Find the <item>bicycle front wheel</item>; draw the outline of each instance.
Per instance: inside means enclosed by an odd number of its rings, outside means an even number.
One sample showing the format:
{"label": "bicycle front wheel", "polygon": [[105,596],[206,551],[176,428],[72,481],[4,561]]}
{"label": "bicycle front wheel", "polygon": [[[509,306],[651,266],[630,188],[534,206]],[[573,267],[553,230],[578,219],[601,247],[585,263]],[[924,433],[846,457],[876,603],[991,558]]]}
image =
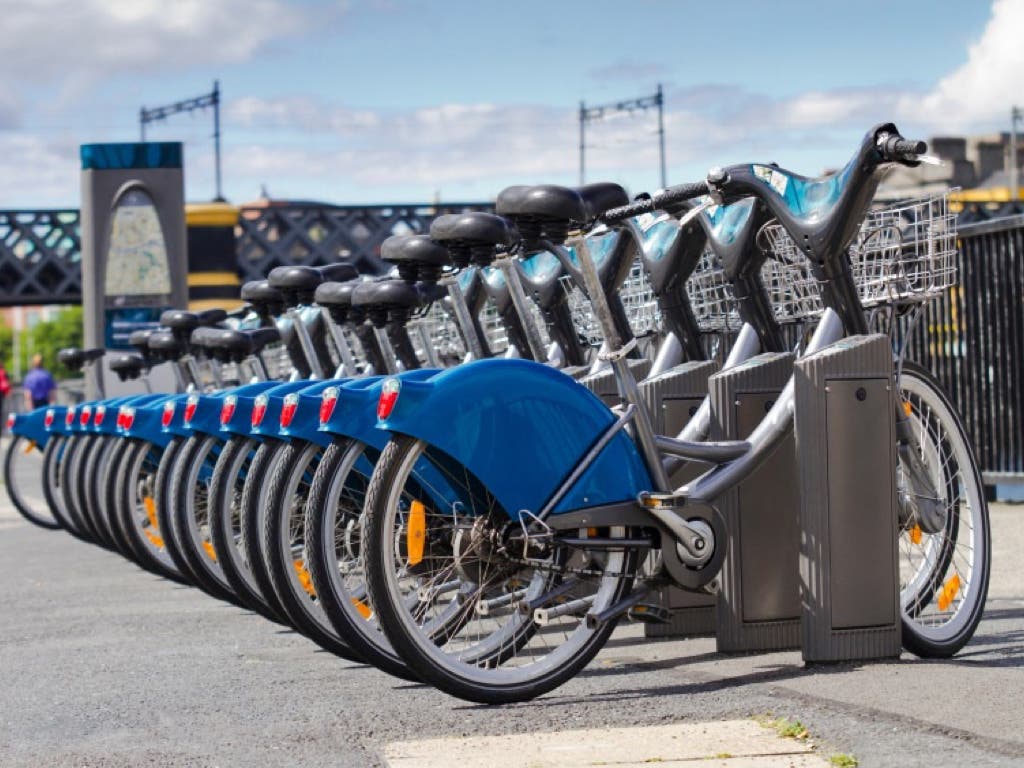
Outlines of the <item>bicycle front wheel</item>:
{"label": "bicycle front wheel", "polygon": [[[926,370],[914,364],[905,364],[899,384],[902,406],[909,419],[915,436],[917,460],[930,481],[929,498],[922,501],[933,503],[941,513],[932,533],[926,532],[914,514],[902,514],[899,546],[903,647],[922,658],[942,658],[952,656],[971,639],[981,619],[988,590],[991,550],[989,516],[979,470],[961,420],[939,385]],[[913,508],[913,486],[908,479],[909,472],[902,457],[896,473],[901,509]]]}
{"label": "bicycle front wheel", "polygon": [[454,696],[482,703],[495,704],[529,700],[567,682],[593,658],[613,631],[616,619],[590,620],[620,602],[631,588],[639,560],[637,549],[586,546],[585,539],[624,540],[630,533],[622,526],[578,530],[564,542],[552,537],[536,549],[516,537],[524,528],[508,514],[484,484],[457,461],[413,438],[395,435],[379,459],[368,488],[364,520],[366,573],[371,603],[392,646],[419,677]]}
{"label": "bicycle front wheel", "polygon": [[61,523],[50,510],[44,490],[44,469],[43,452],[32,439],[22,436],[14,436],[8,448],[4,463],[4,479],[9,497],[17,510],[28,521],[42,528],[55,529],[63,527]]}

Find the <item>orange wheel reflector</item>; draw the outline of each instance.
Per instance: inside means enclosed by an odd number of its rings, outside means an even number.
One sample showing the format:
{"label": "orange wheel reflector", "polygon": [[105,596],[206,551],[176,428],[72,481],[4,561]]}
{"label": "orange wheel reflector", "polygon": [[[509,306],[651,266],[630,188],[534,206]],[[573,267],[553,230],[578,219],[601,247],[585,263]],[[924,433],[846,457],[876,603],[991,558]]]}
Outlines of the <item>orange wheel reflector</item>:
{"label": "orange wheel reflector", "polygon": [[305,567],[303,559],[297,559],[292,562],[295,569],[300,583],[303,589],[311,596],[315,596],[315,591],[309,571]]}
{"label": "orange wheel reflector", "polygon": [[598,534],[598,529],[595,527],[587,527],[587,538],[596,538]]}
{"label": "orange wheel reflector", "polygon": [[142,499],[147,518],[151,526],[155,529],[159,530],[159,527],[156,512],[155,499],[150,496],[146,496]]}
{"label": "orange wheel reflector", "polygon": [[25,454],[29,454],[34,450],[36,446],[36,442],[33,440],[29,440],[26,445],[24,449],[23,449]]}
{"label": "orange wheel reflector", "polygon": [[944,612],[948,610],[960,590],[960,580],[958,574],[953,574],[945,583],[939,593],[938,598],[938,604],[939,610]]}
{"label": "orange wheel reflector", "polygon": [[407,524],[407,549],[409,565],[418,565],[423,559],[425,543],[425,506],[415,499],[411,504]]}
{"label": "orange wheel reflector", "polygon": [[153,546],[159,549],[163,549],[164,546],[163,538],[149,529],[145,529],[144,533]]}
{"label": "orange wheel reflector", "polygon": [[350,599],[356,609],[363,618],[368,620],[372,616],[372,611],[370,607],[366,602],[354,597]]}
{"label": "orange wheel reflector", "polygon": [[918,524],[915,524],[908,532],[910,538],[913,544],[918,545],[921,543],[922,535],[922,530]]}
{"label": "orange wheel reflector", "polygon": [[912,405],[910,401],[903,401],[903,409],[906,416],[909,417],[913,415],[913,409]]}
{"label": "orange wheel reflector", "polygon": [[212,561],[217,562],[217,555],[215,549],[213,545],[210,541],[203,541],[202,545],[207,555]]}

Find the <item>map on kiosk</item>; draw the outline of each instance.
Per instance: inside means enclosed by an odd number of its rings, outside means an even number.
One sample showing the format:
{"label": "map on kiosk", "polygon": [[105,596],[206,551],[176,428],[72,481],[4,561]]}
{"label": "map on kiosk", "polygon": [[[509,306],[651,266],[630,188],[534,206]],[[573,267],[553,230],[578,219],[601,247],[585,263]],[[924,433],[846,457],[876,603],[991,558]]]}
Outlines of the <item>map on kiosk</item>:
{"label": "map on kiosk", "polygon": [[106,264],[105,289],[108,304],[121,305],[124,297],[165,296],[171,294],[171,279],[164,236],[152,198],[142,188],[128,189],[118,200],[112,219]]}

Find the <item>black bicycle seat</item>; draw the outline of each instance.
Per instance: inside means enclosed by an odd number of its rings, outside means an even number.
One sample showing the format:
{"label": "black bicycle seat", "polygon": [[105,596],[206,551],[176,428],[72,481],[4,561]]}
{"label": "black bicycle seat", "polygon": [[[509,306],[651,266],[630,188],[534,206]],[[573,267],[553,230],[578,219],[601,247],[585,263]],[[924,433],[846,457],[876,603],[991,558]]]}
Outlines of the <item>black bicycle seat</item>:
{"label": "black bicycle seat", "polygon": [[120,354],[110,359],[109,364],[110,369],[115,373],[122,382],[139,378],[143,371],[148,367],[147,361],[138,355],[132,354]]}
{"label": "black bicycle seat", "polygon": [[444,267],[451,265],[452,261],[447,248],[431,239],[429,235],[417,234],[419,235],[394,235],[386,239],[381,246],[381,258],[385,261],[397,265],[399,274],[402,279],[413,281],[436,281]]}
{"label": "black bicycle seat", "polygon": [[79,370],[86,364],[102,357],[106,354],[106,350],[102,348],[85,349],[75,348],[66,348],[59,351],[57,355],[58,361],[67,368],[74,370]]}
{"label": "black bicycle seat", "polygon": [[564,243],[569,230],[588,222],[588,207],[580,193],[570,188],[553,185],[541,185],[527,188],[515,187],[503,191],[498,197],[496,205],[497,213],[513,220],[522,237],[527,250],[537,250],[541,237],[555,244]]}
{"label": "black bicycle seat", "polygon": [[627,193],[620,185],[609,182],[599,182],[578,187],[576,191],[583,200],[587,210],[588,220],[593,221],[610,209],[627,205],[631,202]]}
{"label": "black bicycle seat", "polygon": [[160,324],[175,331],[190,331],[196,328],[213,326],[225,320],[228,313],[222,309],[211,309],[198,312],[191,312],[186,310],[172,309],[161,313]]}
{"label": "black bicycle seat", "polygon": [[349,322],[354,323],[361,323],[365,318],[365,308],[353,308],[353,292],[362,282],[357,280],[342,282],[324,282],[315,290],[314,299],[316,303],[326,308],[335,322],[341,324]]}
{"label": "black bicycle seat", "polygon": [[493,262],[496,247],[503,249],[512,245],[515,239],[512,229],[506,219],[494,214],[482,212],[470,212],[459,214],[447,214],[436,218],[432,223],[430,229],[430,238],[446,247],[455,266],[461,269],[472,263],[482,266],[487,266]]}
{"label": "black bicycle seat", "polygon": [[257,314],[265,318],[283,312],[285,308],[285,300],[283,294],[275,288],[271,287],[267,280],[248,281],[242,286],[240,296],[242,300],[249,303]]}
{"label": "black bicycle seat", "polygon": [[316,288],[321,284],[328,281],[345,281],[358,277],[358,270],[350,264],[338,263],[321,267],[299,266],[287,266],[274,268],[268,275],[268,285],[281,291],[287,304],[295,305],[311,303]]}
{"label": "black bicycle seat", "polygon": [[364,308],[371,322],[378,327],[382,327],[389,321],[397,321],[408,319],[413,309],[421,304],[421,298],[414,284],[398,279],[387,279],[382,281],[366,282],[359,285],[353,290],[352,301],[353,307]]}
{"label": "black bicycle seat", "polygon": [[171,330],[156,330],[148,337],[148,346],[156,358],[163,361],[172,361],[181,357],[187,350],[187,345],[185,341],[177,338]]}

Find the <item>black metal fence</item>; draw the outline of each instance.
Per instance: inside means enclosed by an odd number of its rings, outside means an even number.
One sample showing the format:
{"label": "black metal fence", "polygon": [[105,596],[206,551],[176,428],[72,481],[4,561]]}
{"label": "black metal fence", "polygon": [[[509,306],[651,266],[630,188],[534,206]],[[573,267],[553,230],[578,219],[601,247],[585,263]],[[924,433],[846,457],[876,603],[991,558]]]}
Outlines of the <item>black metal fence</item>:
{"label": "black metal fence", "polygon": [[930,368],[954,401],[974,442],[986,483],[1024,482],[1024,214],[960,226],[959,232],[961,242],[958,256],[959,286],[928,306],[911,339],[910,357]]}
{"label": "black metal fence", "polygon": [[420,204],[366,206],[326,206],[322,204],[289,203],[241,208],[237,241],[237,265],[242,280],[261,279],[275,266],[296,264],[314,266],[343,261],[354,264],[362,273],[381,274],[388,268],[379,258],[381,243],[391,235],[427,232],[431,221],[438,215],[473,210],[491,210],[493,206],[486,203],[456,203],[432,206]]}

